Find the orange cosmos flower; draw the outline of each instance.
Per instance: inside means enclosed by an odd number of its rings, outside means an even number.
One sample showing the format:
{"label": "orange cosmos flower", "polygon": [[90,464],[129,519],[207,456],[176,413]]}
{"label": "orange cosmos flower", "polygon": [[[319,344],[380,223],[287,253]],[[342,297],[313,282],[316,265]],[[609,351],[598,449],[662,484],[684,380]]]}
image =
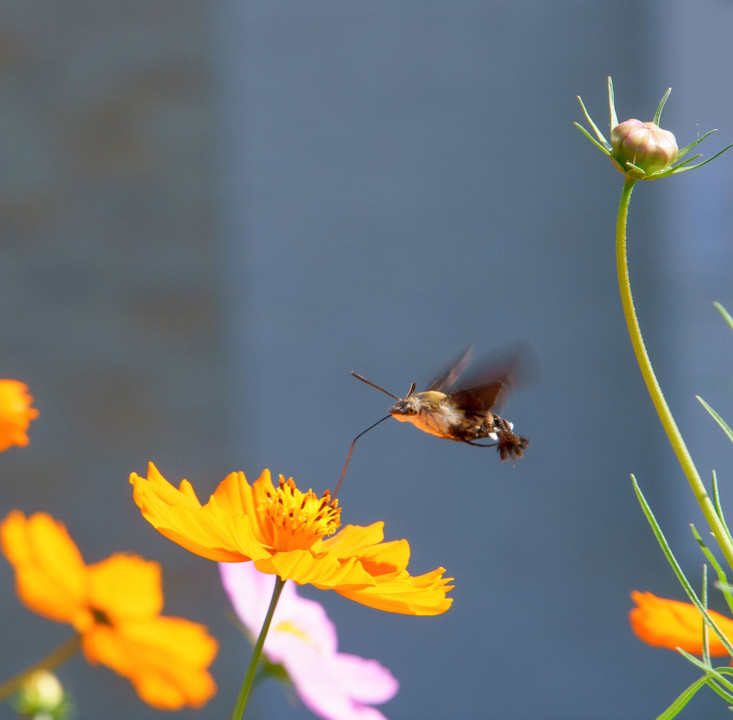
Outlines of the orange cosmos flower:
{"label": "orange cosmos flower", "polygon": [[30,441],[27,435],[27,431],[31,421],[38,417],[39,413],[37,409],[30,407],[34,399],[28,393],[28,387],[24,383],[9,379],[0,379],[0,452],[6,450],[13,445],[22,446],[28,445]]}
{"label": "orange cosmos flower", "polygon": [[[631,598],[638,605],[630,611],[629,617],[632,629],[640,639],[650,645],[672,649],[680,648],[690,653],[700,655],[703,649],[703,616],[693,604],[658,597],[648,592],[632,591]],[[733,641],[733,620],[709,609],[709,614],[723,634]],[[708,631],[708,638],[710,656],[723,656],[729,654],[714,632]]]}
{"label": "orange cosmos flower", "polygon": [[141,698],[156,709],[167,710],[202,706],[216,693],[216,685],[207,670],[217,651],[217,641],[209,635],[205,627],[181,618],[160,616],[163,604],[160,565],[131,554],[116,554],[98,563],[86,566],[79,550],[68,534],[64,525],[45,513],[36,513],[28,518],[16,509],[9,514],[0,527],[2,550],[16,571],[16,590],[22,602],[31,610],[54,621],[70,623],[80,635],[82,650],[89,663],[106,665],[123,677],[128,678]]}
{"label": "orange cosmos flower", "polygon": [[219,562],[252,562],[259,571],[303,584],[309,583],[320,589],[330,589],[359,603],[385,611],[414,615],[434,615],[446,612],[453,600],[446,597],[452,579],[443,577],[443,567],[416,577],[407,572],[410,550],[407,540],[383,542],[383,523],[379,522],[366,527],[347,525],[338,532],[341,511],[336,500],[331,501],[328,490],[320,499],[310,490],[306,493],[299,491],[292,480],[280,477],[278,487],[273,486],[269,470],[265,470],[251,487],[242,472],[232,473],[223,480],[205,505],[201,505],[190,483],[183,479],[178,489],[171,485],[151,462],[146,479],[134,473],[129,478],[134,487],[133,496],[143,515],[161,534],[200,556]]}

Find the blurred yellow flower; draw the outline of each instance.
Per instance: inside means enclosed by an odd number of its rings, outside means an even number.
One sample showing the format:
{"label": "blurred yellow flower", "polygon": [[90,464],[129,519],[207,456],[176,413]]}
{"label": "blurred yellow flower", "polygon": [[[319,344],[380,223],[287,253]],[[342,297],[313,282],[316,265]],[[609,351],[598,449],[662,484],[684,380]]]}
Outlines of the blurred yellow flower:
{"label": "blurred yellow flower", "polygon": [[19,381],[10,379],[0,379],[0,452],[6,450],[13,445],[22,446],[28,445],[30,441],[27,435],[27,431],[31,421],[38,417],[39,413],[37,409],[31,407],[33,399],[28,392],[28,386]]}
{"label": "blurred yellow flower", "polygon": [[[629,617],[632,629],[639,639],[653,646],[674,649],[679,648],[693,654],[702,655],[703,627],[703,616],[693,604],[664,598],[660,598],[648,592],[632,591],[631,596],[637,606],[630,611]],[[733,620],[712,610],[707,611],[723,634],[733,642]],[[710,630],[708,634],[709,651],[711,656],[727,656],[728,652],[720,639]]]}
{"label": "blurred yellow flower", "polygon": [[268,469],[250,486],[242,472],[231,473],[223,480],[205,505],[200,503],[190,483],[183,479],[178,489],[171,485],[151,462],[146,479],[134,473],[129,477],[134,489],[133,496],[143,515],[160,533],[192,552],[218,562],[252,562],[259,571],[301,584],[309,583],[320,589],[330,589],[354,601],[384,611],[414,615],[436,615],[446,611],[453,601],[445,595],[452,588],[441,567],[420,576],[412,576],[407,572],[410,550],[407,540],[383,542],[383,523],[379,522],[366,527],[347,525],[338,532],[341,510],[327,490],[320,499],[310,490],[305,493],[297,489],[293,480],[280,477],[277,488],[273,484]]}
{"label": "blurred yellow flower", "polygon": [[216,692],[216,685],[207,670],[217,652],[218,644],[204,626],[181,618],[160,616],[163,600],[160,565],[132,554],[116,554],[98,563],[87,565],[63,524],[45,513],[35,513],[28,518],[20,511],[14,509],[0,525],[0,539],[4,554],[15,569],[17,595],[28,608],[49,619],[71,624],[80,635],[82,652],[91,664],[104,664],[130,681],[140,697],[154,708],[164,710],[203,706]]}

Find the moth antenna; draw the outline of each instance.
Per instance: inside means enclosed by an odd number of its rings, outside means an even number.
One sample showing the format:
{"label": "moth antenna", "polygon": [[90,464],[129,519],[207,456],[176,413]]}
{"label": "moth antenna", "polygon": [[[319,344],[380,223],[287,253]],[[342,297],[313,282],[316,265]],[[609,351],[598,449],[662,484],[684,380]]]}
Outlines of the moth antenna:
{"label": "moth antenna", "polygon": [[409,391],[405,397],[405,399],[409,398],[414,392],[416,388],[416,384],[417,383],[413,382],[410,387]]}
{"label": "moth antenna", "polygon": [[380,386],[368,380],[361,375],[351,370],[351,375],[368,385],[397,400],[401,400],[402,399],[386,390]]}
{"label": "moth antenna", "polygon": [[[379,420],[357,435],[353,440],[348,451],[346,461],[335,488],[332,498],[336,498],[337,495],[348,468],[353,450],[356,442],[359,438],[385,420],[392,416],[388,415]],[[362,380],[359,375],[354,375]],[[368,381],[364,381],[370,384]]]}

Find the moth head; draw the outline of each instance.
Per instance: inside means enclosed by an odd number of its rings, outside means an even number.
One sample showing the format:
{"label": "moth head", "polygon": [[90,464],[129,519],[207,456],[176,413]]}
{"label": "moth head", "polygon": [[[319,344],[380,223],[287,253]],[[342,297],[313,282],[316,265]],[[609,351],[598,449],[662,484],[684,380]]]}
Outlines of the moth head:
{"label": "moth head", "polygon": [[401,399],[388,410],[389,414],[397,420],[403,422],[409,422],[410,418],[415,416],[420,412],[421,406],[420,397],[411,391],[404,399]]}
{"label": "moth head", "polygon": [[389,410],[390,415],[400,422],[410,422],[412,418],[421,413],[428,413],[439,412],[441,403],[446,397],[444,393],[436,391],[427,391],[415,393],[413,385],[405,398],[400,400],[392,406]]}

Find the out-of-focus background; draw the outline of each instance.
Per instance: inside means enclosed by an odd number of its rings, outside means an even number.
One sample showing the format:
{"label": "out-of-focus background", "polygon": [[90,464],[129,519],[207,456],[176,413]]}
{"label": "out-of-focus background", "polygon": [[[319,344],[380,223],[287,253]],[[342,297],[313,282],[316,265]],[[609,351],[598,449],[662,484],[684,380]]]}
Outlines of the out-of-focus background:
{"label": "out-of-focus background", "polygon": [[[721,130],[699,148],[708,156],[733,140],[730,37],[733,5],[725,0],[629,2],[394,1],[220,2],[160,1],[33,3],[10,0],[0,10],[0,375],[27,381],[42,416],[31,426],[31,445],[0,455],[0,510],[48,511],[65,522],[90,563],[125,548],[163,562],[167,612],[207,623],[222,643],[214,669],[220,693],[196,718],[228,716],[249,652],[231,623],[215,565],[186,552],[153,531],[132,503],[128,475],[153,461],[172,482],[187,476],[205,498],[229,471],[240,468],[253,480],[265,466],[319,492],[334,485],[353,436],[384,414],[390,400],[349,377],[353,368],[398,394],[428,379],[470,342],[480,354],[528,339],[542,356],[542,380],[510,398],[505,413],[532,442],[524,460],[501,465],[495,453],[436,439],[390,420],[358,442],[341,496],[347,523],[386,522],[387,539],[409,538],[415,574],[443,565],[456,580],[454,607],[438,619],[384,614],[309,588],[338,624],[341,650],[383,661],[402,683],[399,695],[382,709],[390,720],[464,718],[575,720],[655,717],[697,674],[681,657],[640,644],[627,627],[631,588],[683,599],[633,496],[628,474],[635,472],[691,577],[701,578],[701,559],[687,526],[701,521],[644,391],[623,323],[615,277],[613,231],[622,178],[576,129],[578,93],[604,131],[607,126],[606,76],[614,77],[619,116],[649,120],[668,85],[674,88],[662,120],[683,145],[713,127]],[[632,281],[648,345],[671,406],[705,477],[717,467],[731,508],[730,445],[693,396],[698,393],[731,420],[733,337],[711,305],[715,299],[733,309],[732,155],[700,171],[636,187],[630,223]],[[10,568],[0,562],[0,676],[7,677],[60,644],[70,631],[25,611],[14,596]],[[59,674],[75,694],[80,718],[154,718],[124,680],[75,658]],[[309,718],[276,686],[265,686],[253,698],[259,718]],[[692,703],[690,717],[720,717],[725,707],[708,692]]]}

